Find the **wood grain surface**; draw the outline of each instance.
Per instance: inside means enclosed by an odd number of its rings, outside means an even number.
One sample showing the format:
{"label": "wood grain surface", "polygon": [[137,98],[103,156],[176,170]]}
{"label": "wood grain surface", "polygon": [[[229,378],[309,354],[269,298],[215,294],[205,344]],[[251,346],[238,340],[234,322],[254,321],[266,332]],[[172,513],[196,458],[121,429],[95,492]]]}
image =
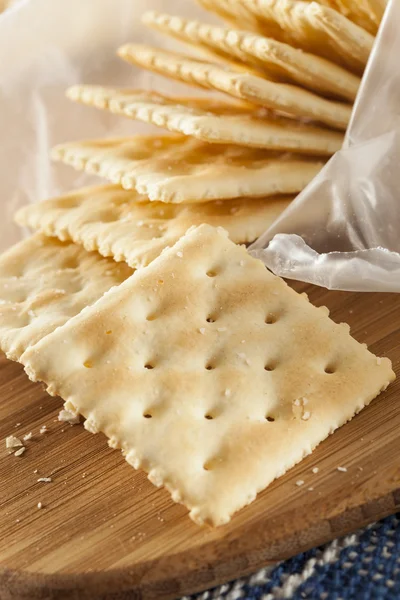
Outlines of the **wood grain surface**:
{"label": "wood grain surface", "polygon": [[[238,513],[228,525],[217,529],[201,528],[191,522],[184,507],[173,503],[165,490],[155,489],[142,472],[135,472],[124,460],[119,452],[109,449],[103,436],[87,433],[81,425],[71,426],[56,421],[62,402],[48,396],[40,385],[30,383],[21,367],[0,356],[0,600],[59,598],[125,600],[136,598],[174,598],[228,581],[346,533],[397,510],[400,506],[400,379],[366,409],[317,448],[313,454],[258,496],[255,502]],[[399,296],[394,294],[363,294],[334,292],[296,283],[296,289],[308,292],[312,303],[328,305],[334,320],[348,322],[355,338],[368,344],[375,354],[390,357],[398,374],[400,362],[400,325]],[[33,436],[24,455],[18,458],[8,454],[3,440],[10,434],[21,436],[32,431]],[[52,477],[52,483],[36,482],[39,477]],[[38,433],[42,425],[47,425],[47,433]],[[339,472],[336,467],[347,467],[347,472]],[[301,479],[306,483],[299,487],[295,482]],[[316,475],[311,470],[316,466],[320,469]]]}

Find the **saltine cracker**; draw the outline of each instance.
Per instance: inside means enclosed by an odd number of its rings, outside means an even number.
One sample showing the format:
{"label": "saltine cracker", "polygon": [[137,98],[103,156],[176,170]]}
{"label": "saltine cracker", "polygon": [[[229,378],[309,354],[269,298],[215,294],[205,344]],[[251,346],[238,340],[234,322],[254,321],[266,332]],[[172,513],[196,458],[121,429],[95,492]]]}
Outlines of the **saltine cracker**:
{"label": "saltine cracker", "polygon": [[81,247],[71,243],[49,238],[39,233],[16,244],[0,256],[0,347],[10,359],[18,361],[22,353],[31,345],[35,343],[97,300],[112,287],[120,284],[134,272],[125,264],[118,264],[111,260],[103,258],[96,252],[88,253]]}
{"label": "saltine cracker", "polygon": [[288,44],[250,32],[232,28],[220,27],[213,25],[153,11],[149,11],[143,15],[142,20],[146,25],[173,36],[181,41],[194,45],[196,49],[205,49],[213,52],[227,60],[237,60],[264,71],[266,75],[281,81],[296,84],[323,95],[331,95],[350,101],[354,101],[361,81],[359,77],[340,66],[326,59],[293,47]]}
{"label": "saltine cracker", "polygon": [[192,85],[219,91],[242,100],[291,115],[297,117],[302,117],[318,121],[335,128],[345,130],[349,122],[351,114],[351,104],[326,99],[300,87],[290,84],[276,82],[259,75],[239,69],[235,65],[226,66],[187,57],[180,54],[141,44],[127,44],[118,50],[120,57],[136,65]]}
{"label": "saltine cracker", "polygon": [[144,468],[153,484],[167,487],[174,501],[185,503],[194,522],[220,525],[228,522],[233,513],[254,500],[257,494],[312,451],[319,443],[373,400],[395,378],[389,359],[379,359],[350,336],[348,326],[331,322],[324,309],[315,307],[267,270],[262,262],[251,257],[243,247],[234,245],[223,230],[203,225],[189,231],[176,245],[89,308],[24,353],[22,360],[29,378],[46,382],[50,394],[62,396],[68,409],[84,414],[88,431],[105,433],[112,448],[121,448],[127,461],[136,468]]}
{"label": "saltine cracker", "polygon": [[200,140],[211,143],[230,144],[275,150],[288,151],[305,154],[330,156],[341,148],[344,134],[274,115],[261,115],[262,109],[244,114],[243,112],[227,114],[228,108],[223,115],[216,109],[201,110],[194,107],[190,99],[169,97],[152,91],[106,88],[101,86],[84,85],[77,85],[67,89],[67,96],[71,99],[88,105],[106,109],[116,114],[165,128],[172,132],[192,136]]}
{"label": "saltine cracker", "polygon": [[215,226],[223,226],[228,232],[230,239],[236,243],[250,243],[260,236],[275,220],[290,203],[292,198],[286,196],[266,199],[239,198],[235,200],[192,204],[171,204],[151,202],[139,196],[136,191],[127,191],[116,185],[90,186],[62,196],[23,207],[16,215],[16,221],[21,225],[40,231],[44,234],[57,237],[61,240],[71,240],[84,246],[87,251],[97,251],[104,256],[111,257],[118,261],[124,261],[134,268],[139,268],[147,265],[153,260],[168,246],[174,245],[186,232],[191,226],[206,223]]}
{"label": "saltine cracker", "polygon": [[290,155],[284,156],[262,150],[231,145],[209,144],[190,137],[178,136],[136,136],[129,138],[105,139],[66,143],[56,147],[52,153],[53,159],[62,161],[77,169],[101,176],[128,189],[134,189],[151,201],[179,203],[206,202],[213,200],[246,197],[264,197],[279,194],[295,194],[302,190],[322,168],[323,162],[313,158],[307,159]]}

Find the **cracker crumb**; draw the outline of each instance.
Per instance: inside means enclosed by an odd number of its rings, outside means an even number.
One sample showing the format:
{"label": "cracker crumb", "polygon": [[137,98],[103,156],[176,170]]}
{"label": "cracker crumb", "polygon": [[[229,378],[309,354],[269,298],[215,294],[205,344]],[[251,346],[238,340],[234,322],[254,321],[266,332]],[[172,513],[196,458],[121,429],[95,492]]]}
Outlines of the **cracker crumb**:
{"label": "cracker crumb", "polygon": [[318,467],[314,467],[312,470],[313,473],[315,474],[319,472],[319,468]]}
{"label": "cracker crumb", "polygon": [[80,422],[79,421],[79,415],[74,413],[70,410],[63,408],[58,414],[58,420],[64,423],[68,423],[71,425],[75,425]]}
{"label": "cracker crumb", "polygon": [[40,431],[39,429],[40,434],[43,434],[47,432],[47,427],[48,426],[44,425],[40,428]]}
{"label": "cracker crumb", "polygon": [[26,441],[30,440],[31,439],[33,435],[32,432],[30,432],[28,433],[23,436],[23,440]]}
{"label": "cracker crumb", "polygon": [[22,456],[22,453],[23,455],[26,449],[23,445],[22,447],[15,452],[14,451],[14,456],[18,456],[16,457]]}
{"label": "cracker crumb", "polygon": [[39,473],[38,472],[38,469],[36,469],[32,472],[35,474]]}
{"label": "cracker crumb", "polygon": [[183,255],[182,251],[179,251],[175,254],[180,258],[184,257],[183,256]]}
{"label": "cracker crumb", "polygon": [[304,480],[297,480],[296,482],[296,486],[300,487],[300,486],[304,485],[305,481],[304,483]]}
{"label": "cracker crumb", "polygon": [[347,468],[346,467],[342,467],[341,466],[337,467],[337,470],[340,472],[347,472]]}
{"label": "cracker crumb", "polygon": [[21,422],[19,422],[15,424],[15,427],[17,427],[21,426]]}
{"label": "cracker crumb", "polygon": [[44,508],[43,507],[43,506],[42,502],[38,502],[37,504],[37,508],[40,509]]}
{"label": "cracker crumb", "polygon": [[6,448],[9,449],[15,448],[18,447],[23,446],[23,444],[20,439],[12,435],[11,435],[6,438]]}
{"label": "cracker crumb", "polygon": [[309,487],[308,490],[309,492],[310,490],[310,492],[314,490],[314,488],[313,487]]}
{"label": "cracker crumb", "polygon": [[38,482],[48,483],[52,482],[52,478],[50,477],[40,477],[42,478],[38,478],[37,481]]}
{"label": "cracker crumb", "polygon": [[311,413],[309,411],[305,411],[302,416],[302,420],[309,420],[310,416],[311,418]]}

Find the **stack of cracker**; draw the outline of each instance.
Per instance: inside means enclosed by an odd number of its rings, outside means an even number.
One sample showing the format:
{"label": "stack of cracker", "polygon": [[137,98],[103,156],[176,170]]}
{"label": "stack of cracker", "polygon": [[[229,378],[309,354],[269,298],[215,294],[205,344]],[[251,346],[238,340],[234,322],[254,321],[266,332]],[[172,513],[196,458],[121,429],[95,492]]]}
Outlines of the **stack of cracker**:
{"label": "stack of cracker", "polygon": [[152,12],[143,15],[144,22],[208,54],[204,60],[131,43],[118,50],[121,58],[193,86],[225,93],[221,96],[173,97],[150,91],[79,85],[67,91],[71,99],[167,129],[168,134],[65,143],[54,149],[53,158],[108,179],[108,183],[78,190],[19,210],[16,221],[35,230],[34,235],[0,256],[0,347],[10,359],[21,362],[31,379],[44,381],[50,394],[63,398],[67,411],[84,415],[86,430],[105,433],[111,447],[120,448],[129,464],[145,470],[154,484],[166,486],[174,500],[186,505],[194,522],[221,525],[269,484],[313,450],[325,438],[365,406],[395,378],[389,360],[377,358],[350,336],[348,326],[330,321],[327,309],[314,307],[247,253],[244,244],[254,241],[311,180],[329,156],[339,149],[383,8],[382,0],[308,2],[289,0],[201,0],[204,6],[218,12],[230,25],[218,27]]}

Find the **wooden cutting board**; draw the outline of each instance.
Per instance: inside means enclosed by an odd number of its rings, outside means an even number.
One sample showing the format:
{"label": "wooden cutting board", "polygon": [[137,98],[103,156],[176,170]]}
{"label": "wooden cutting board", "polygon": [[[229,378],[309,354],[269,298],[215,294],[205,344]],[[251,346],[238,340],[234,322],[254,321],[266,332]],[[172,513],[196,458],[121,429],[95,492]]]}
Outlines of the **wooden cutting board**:
{"label": "wooden cutting board", "polygon": [[[190,521],[184,507],[173,503],[166,491],[154,488],[142,472],[135,472],[123,459],[120,453],[109,449],[103,436],[88,434],[81,425],[72,427],[56,421],[62,402],[49,397],[40,386],[29,382],[21,367],[0,357],[0,596],[2,600],[62,598],[91,599],[173,598],[204,589],[255,571],[259,568],[354,530],[400,508],[400,379],[358,416],[319,446],[313,454],[258,496],[255,502],[238,513],[228,525],[214,530],[199,527]],[[398,373],[400,362],[400,296],[393,294],[363,294],[335,292],[296,283],[296,289],[308,292],[313,304],[327,304],[335,321],[347,321],[359,342],[366,342],[376,354],[390,357]],[[22,457],[8,456],[3,439],[10,434],[21,436],[32,431],[34,435]],[[52,483],[36,482],[39,477],[52,477]],[[42,425],[47,425],[47,433],[38,433]],[[297,480],[304,480],[304,486],[296,486]],[[337,467],[347,467],[347,472],[338,471]],[[320,472],[313,474],[312,468],[318,466]]]}

